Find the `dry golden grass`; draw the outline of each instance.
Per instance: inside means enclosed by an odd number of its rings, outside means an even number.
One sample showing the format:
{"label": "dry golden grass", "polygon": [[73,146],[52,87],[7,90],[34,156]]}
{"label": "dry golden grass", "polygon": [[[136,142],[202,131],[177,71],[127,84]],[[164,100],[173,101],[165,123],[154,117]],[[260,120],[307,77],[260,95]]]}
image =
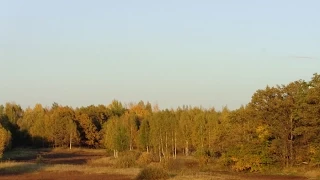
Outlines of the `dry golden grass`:
{"label": "dry golden grass", "polygon": [[96,167],[88,165],[75,165],[59,164],[55,164],[57,165],[48,166],[43,169],[45,171],[57,172],[76,171],[81,171],[82,173],[89,174],[118,174],[132,176],[136,176],[140,171],[140,169],[138,168],[131,168],[121,169],[110,167]]}
{"label": "dry golden grass", "polygon": [[52,152],[65,152],[63,153],[68,152],[72,153],[75,152],[84,152],[94,154],[105,154],[108,152],[104,149],[96,149],[80,148],[71,148],[73,149],[65,148],[56,148],[52,149]]}
{"label": "dry golden grass", "polygon": [[10,168],[18,165],[31,165],[34,163],[25,163],[21,162],[7,161],[3,161],[5,162],[1,162],[0,165],[0,169],[6,168]]}
{"label": "dry golden grass", "polygon": [[19,148],[15,149],[5,152],[2,158],[2,159],[7,160],[13,159],[28,158],[35,158],[37,156],[38,152],[38,151],[33,149],[29,149],[25,148],[25,149],[24,149]]}
{"label": "dry golden grass", "polygon": [[320,180],[320,169],[316,169],[318,170],[310,170],[305,172],[304,176],[308,177],[310,179],[315,179]]}
{"label": "dry golden grass", "polygon": [[[0,162],[0,175],[19,175],[39,173],[53,173],[60,172],[64,173],[69,172],[80,172],[89,175],[100,174],[110,174],[123,175],[131,178],[138,177],[138,175],[142,169],[138,168],[120,168],[117,166],[118,160],[112,157],[106,157],[104,153],[106,153],[105,150],[86,149],[76,148],[71,150],[59,148],[59,149],[40,150],[24,149],[12,151],[6,157],[14,157],[19,159],[17,161],[21,160],[25,162],[8,161]],[[148,158],[144,167],[162,168],[168,172],[172,180],[205,180],[209,179],[224,180],[243,180],[249,178],[243,175],[239,174],[217,171],[222,169],[217,167],[212,163],[207,164],[206,169],[201,168],[197,159],[193,157],[188,157],[180,156],[177,160],[169,159],[161,163],[157,162],[150,162]],[[271,173],[271,176],[276,174],[278,180],[283,178],[290,179],[290,177],[282,177],[278,175],[298,175],[306,177],[310,179],[320,179],[320,173],[319,169],[296,169],[292,168],[284,171]],[[74,156],[87,157],[86,161],[75,164],[61,164],[69,161],[53,161],[57,158],[60,158],[64,160],[68,158],[75,160],[79,160]],[[42,163],[37,163],[39,153],[44,153],[43,156],[45,158],[40,161]],[[260,177],[269,177],[267,175],[249,177],[255,179],[260,179]],[[56,156],[45,156],[49,154],[58,155]],[[136,155],[133,159],[137,160]],[[129,154],[120,154],[124,156]],[[58,156],[62,154],[62,157]]]}
{"label": "dry golden grass", "polygon": [[116,163],[115,159],[111,157],[101,157],[103,158],[92,159],[87,162],[88,165],[90,166],[94,166],[94,167],[98,166],[107,167],[114,166]]}
{"label": "dry golden grass", "polygon": [[179,175],[172,178],[170,179],[175,180],[244,180],[244,179],[239,177],[227,175],[204,175],[198,174],[200,175]]}
{"label": "dry golden grass", "polygon": [[225,172],[219,173],[221,172],[200,172],[199,170],[193,169],[184,168],[171,179],[176,180],[242,180],[247,179],[233,174],[230,174]]}
{"label": "dry golden grass", "polygon": [[35,163],[17,162],[12,162],[9,161],[5,162],[1,162],[0,165],[0,173],[3,174],[14,174],[31,173],[35,173],[41,171],[57,172],[78,171],[87,174],[118,174],[131,176],[135,176],[140,172],[140,168],[130,168],[122,169],[110,167],[102,167],[92,166],[88,164],[82,165],[57,164],[53,165],[39,164]]}
{"label": "dry golden grass", "polygon": [[40,164],[35,163],[17,162],[10,161],[0,162],[0,174],[15,174],[30,173],[35,172],[41,170],[43,166]]}

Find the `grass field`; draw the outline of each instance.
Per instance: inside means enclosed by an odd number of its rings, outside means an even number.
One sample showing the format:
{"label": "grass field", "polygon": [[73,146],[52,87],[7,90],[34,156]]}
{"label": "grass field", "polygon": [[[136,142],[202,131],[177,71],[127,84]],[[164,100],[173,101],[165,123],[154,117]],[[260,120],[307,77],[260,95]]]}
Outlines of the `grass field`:
{"label": "grass field", "polygon": [[[81,180],[96,179],[111,179],[120,180],[135,179],[142,170],[141,166],[137,165],[126,165],[134,167],[126,168],[122,168],[117,164],[120,162],[113,158],[108,156],[104,150],[80,149],[75,149],[71,150],[65,149],[15,149],[4,154],[3,160],[0,164],[0,179],[5,179],[9,180],[18,179],[24,180],[29,179],[77,179]],[[211,179],[224,180],[240,180],[249,179],[253,180],[257,179],[262,180],[286,180],[319,179],[320,173],[316,170],[308,171],[300,176],[286,175],[269,175],[253,174],[237,173],[226,171],[219,171],[209,168],[204,171],[199,168],[198,162],[192,157],[180,157],[175,161],[173,161],[166,164],[161,164],[153,162],[148,166],[163,169],[168,173],[168,178],[175,180],[186,180],[190,179],[201,180]],[[155,172],[156,176],[160,172]]]}

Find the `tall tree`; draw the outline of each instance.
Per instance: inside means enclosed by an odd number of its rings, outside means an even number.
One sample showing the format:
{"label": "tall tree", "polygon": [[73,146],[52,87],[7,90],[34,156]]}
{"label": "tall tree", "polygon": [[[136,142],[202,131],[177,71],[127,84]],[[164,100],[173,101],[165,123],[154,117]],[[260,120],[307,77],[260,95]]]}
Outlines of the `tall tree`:
{"label": "tall tree", "polygon": [[54,124],[52,125],[54,126],[53,131],[54,146],[67,146],[71,147],[70,145],[73,143],[77,144],[79,141],[79,134],[76,127],[75,122],[75,115],[73,110],[69,107],[65,107],[59,106],[58,108],[54,109],[52,114],[50,118],[52,119]]}
{"label": "tall tree", "polygon": [[108,107],[110,110],[113,116],[117,116],[119,117],[124,114],[125,110],[125,109],[122,104],[122,103],[116,100],[113,100],[111,104]]}
{"label": "tall tree", "polygon": [[5,128],[0,125],[0,158],[2,157],[3,153],[6,148],[10,147],[11,141],[11,135],[10,131],[6,130]]}
{"label": "tall tree", "polygon": [[143,120],[139,131],[139,141],[142,148],[143,149],[144,149],[148,152],[149,152],[150,142],[150,128],[149,121],[147,120]]}
{"label": "tall tree", "polygon": [[91,118],[86,114],[78,114],[76,117],[76,119],[79,123],[80,133],[82,137],[81,136],[84,145],[86,145],[90,147],[99,147],[99,143],[100,137],[99,132],[93,122]]}
{"label": "tall tree", "polygon": [[124,124],[119,117],[112,117],[105,125],[105,132],[106,130],[104,142],[106,149],[113,150],[114,152],[114,157],[117,158],[118,156],[118,152],[121,152],[127,150],[129,146],[129,139],[128,135],[127,130]]}

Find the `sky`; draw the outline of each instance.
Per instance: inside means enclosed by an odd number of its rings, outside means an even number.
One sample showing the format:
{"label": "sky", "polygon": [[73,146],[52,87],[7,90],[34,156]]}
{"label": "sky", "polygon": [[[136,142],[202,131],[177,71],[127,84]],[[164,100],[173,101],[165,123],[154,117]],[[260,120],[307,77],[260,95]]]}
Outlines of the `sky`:
{"label": "sky", "polygon": [[314,73],[319,73],[320,67],[320,10],[320,0],[270,0],[266,1],[248,0],[196,0],[163,0],[159,1],[137,0],[121,0],[117,1],[105,0],[67,0],[44,1],[40,0],[0,0],[0,104],[7,102],[16,102],[25,108],[40,103],[49,107],[54,102],[75,107],[103,104],[110,104],[112,100],[116,99],[124,103],[137,102],[141,100],[156,104],[161,108],[174,108],[184,105],[199,106],[220,109],[224,106],[235,109],[250,102],[253,93],[269,85],[286,84],[299,79],[309,81]]}

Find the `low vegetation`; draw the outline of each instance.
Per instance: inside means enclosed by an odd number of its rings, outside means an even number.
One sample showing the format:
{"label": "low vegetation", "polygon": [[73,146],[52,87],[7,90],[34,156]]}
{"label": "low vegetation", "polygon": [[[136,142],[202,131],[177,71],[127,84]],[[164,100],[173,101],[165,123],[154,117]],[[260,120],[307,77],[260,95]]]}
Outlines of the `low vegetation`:
{"label": "low vegetation", "polygon": [[168,179],[169,177],[168,171],[167,173],[163,168],[155,167],[146,167],[145,169],[144,167],[138,175],[136,179],[139,180],[153,180]]}
{"label": "low vegetation", "polygon": [[[131,167],[118,167],[118,160],[112,156],[108,156],[99,150],[73,149],[75,150],[61,149],[16,149],[11,152],[5,153],[5,157],[10,158],[10,160],[5,160],[0,163],[0,175],[4,176],[8,179],[18,177],[24,179],[18,175],[24,175],[28,174],[29,179],[38,174],[48,174],[53,177],[55,173],[57,174],[75,172],[81,173],[86,177],[101,175],[107,177],[121,177],[124,179],[168,179],[180,180],[185,179],[199,179],[197,180],[213,179],[230,180],[259,179],[263,178],[264,179],[270,180],[277,176],[276,180],[289,179],[294,178],[295,180],[299,179],[303,179],[303,176],[312,179],[320,178],[319,169],[301,171],[292,169],[291,170],[274,172],[272,178],[268,178],[269,175],[255,175],[228,172],[215,166],[214,162],[209,161],[205,167],[205,168],[201,167],[201,163],[198,158],[193,157],[179,156],[175,159],[171,158],[164,160],[160,163],[153,160],[146,163],[143,166],[136,164]],[[138,156],[136,152],[127,152],[120,155],[129,157],[138,160],[148,156],[146,152]],[[34,156],[39,153],[41,156],[41,163],[37,163],[40,156]],[[78,159],[80,158],[84,158],[84,163]],[[22,155],[24,151],[26,154]]]}

